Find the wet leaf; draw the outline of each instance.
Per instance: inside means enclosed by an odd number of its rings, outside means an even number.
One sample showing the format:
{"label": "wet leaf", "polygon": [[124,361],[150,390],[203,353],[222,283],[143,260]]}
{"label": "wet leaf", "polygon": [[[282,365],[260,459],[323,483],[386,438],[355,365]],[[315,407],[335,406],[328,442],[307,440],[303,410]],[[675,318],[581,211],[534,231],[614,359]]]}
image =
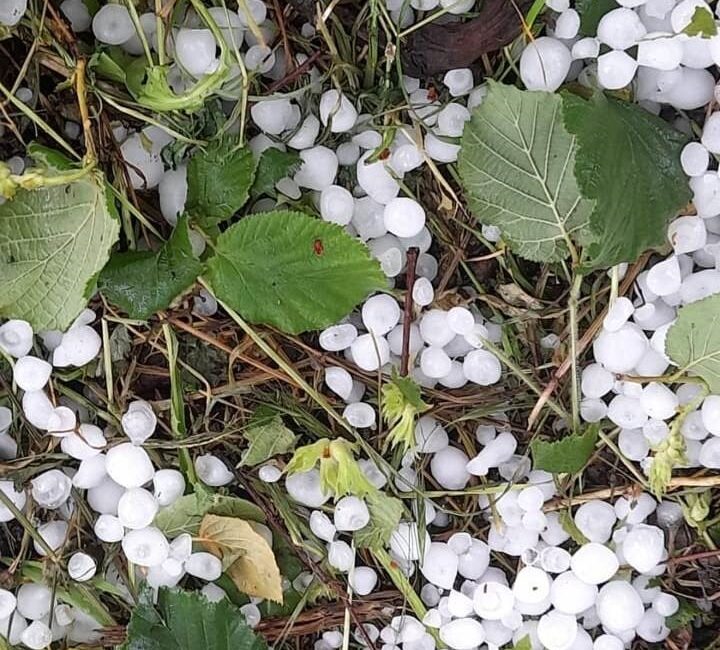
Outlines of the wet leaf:
{"label": "wet leaf", "polygon": [[598,426],[589,426],[583,434],[571,434],[559,440],[550,442],[534,438],[530,445],[532,453],[534,469],[544,470],[553,473],[573,473],[582,469],[594,451],[598,435]]}

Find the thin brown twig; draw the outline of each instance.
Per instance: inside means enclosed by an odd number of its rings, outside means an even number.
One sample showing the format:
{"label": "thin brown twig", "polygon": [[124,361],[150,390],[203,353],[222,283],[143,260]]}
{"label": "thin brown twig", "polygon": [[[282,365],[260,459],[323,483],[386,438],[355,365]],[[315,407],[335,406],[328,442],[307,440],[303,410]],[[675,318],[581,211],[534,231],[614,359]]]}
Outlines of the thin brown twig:
{"label": "thin brown twig", "polygon": [[296,80],[300,76],[309,70],[309,69],[320,57],[322,53],[320,51],[316,51],[311,56],[298,66],[291,72],[281,79],[272,84],[267,90],[267,94],[271,94],[281,89]]}
{"label": "thin brown twig", "polygon": [[407,252],[406,285],[406,290],[402,336],[401,364],[400,375],[407,376],[409,371],[409,357],[410,335],[413,311],[413,290],[416,278],[416,268],[419,251],[418,247],[410,247]]}

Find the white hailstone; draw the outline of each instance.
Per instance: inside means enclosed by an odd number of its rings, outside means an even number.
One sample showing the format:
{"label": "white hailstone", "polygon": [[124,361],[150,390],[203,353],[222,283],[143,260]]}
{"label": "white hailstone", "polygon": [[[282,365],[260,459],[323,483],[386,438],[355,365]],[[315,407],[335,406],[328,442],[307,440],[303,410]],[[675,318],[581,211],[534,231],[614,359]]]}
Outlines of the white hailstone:
{"label": "white hailstone", "polygon": [[38,475],[31,480],[33,498],[40,507],[51,509],[56,509],[63,505],[69,497],[72,487],[72,483],[69,477],[59,470],[53,469]]}
{"label": "white hailstone", "polygon": [[485,631],[482,623],[472,618],[459,618],[441,625],[439,632],[440,639],[452,650],[472,650],[480,646],[485,639]]}
{"label": "white hailstone", "polygon": [[448,490],[462,490],[470,479],[470,475],[466,468],[469,459],[463,450],[448,446],[435,453],[431,461],[430,467],[433,478],[444,488]]}
{"label": "white hailstone", "polygon": [[368,331],[378,337],[384,336],[398,324],[400,318],[401,312],[397,302],[390,294],[378,294],[368,299],[363,305],[361,312],[363,323]]}
{"label": "white hailstone", "polygon": [[[37,531],[47,545],[54,551],[58,550],[64,543],[67,536],[68,524],[64,521],[51,521],[38,526]],[[34,550],[40,555],[44,557],[47,553],[44,547],[40,546],[38,542],[34,540],[33,545]]]}
{"label": "white hailstone", "polygon": [[596,362],[587,366],[582,370],[581,377],[581,390],[583,395],[589,398],[600,398],[607,394],[612,388],[614,384],[614,378],[612,374],[601,365]]}
{"label": "white hailstone", "polygon": [[184,212],[187,196],[187,165],[181,165],[176,169],[170,169],[165,171],[158,185],[158,190],[161,213],[163,217],[169,224],[174,226],[177,222],[178,216]]}
{"label": "white hailstone", "polygon": [[466,13],[472,10],[475,4],[474,0],[439,0],[440,6],[446,9],[448,13],[458,15]]}
{"label": "white hailstone", "polygon": [[679,66],[683,56],[683,47],[681,42],[675,38],[661,37],[651,37],[638,43],[637,58],[638,65],[650,67],[658,70],[669,71],[674,70]]}
{"label": "white hailstone", "polygon": [[332,89],[323,93],[320,99],[319,110],[320,120],[324,126],[330,125],[331,132],[336,133],[343,133],[348,131],[353,128],[358,118],[358,112],[348,98],[342,93],[334,89]]}
{"label": "white hailstone", "polygon": [[515,602],[515,597],[511,589],[503,583],[493,581],[479,583],[473,595],[473,606],[475,613],[483,619],[492,620],[500,620],[511,614],[513,610]]}
{"label": "white hailstone", "polygon": [[458,557],[446,543],[438,542],[432,542],[425,550],[425,554],[421,561],[420,569],[426,579],[433,584],[440,588],[449,589],[453,587],[458,570]]}
{"label": "white hailstone", "polygon": [[25,618],[16,613],[15,615],[6,619],[0,619],[0,634],[5,637],[10,644],[15,645],[22,643],[22,634],[28,625],[28,624]]}
{"label": "white hailstone", "polygon": [[608,407],[607,416],[613,423],[622,428],[629,428],[629,429],[642,427],[646,422],[648,418],[642,403],[639,399],[621,394],[614,397],[611,401]]}
{"label": "white hailstone", "polygon": [[91,579],[95,575],[97,566],[95,560],[90,556],[82,552],[77,552],[72,555],[68,561],[67,567],[70,578],[78,582],[84,582]]}
{"label": "white hailstone", "polygon": [[222,575],[222,563],[216,556],[206,552],[197,552],[191,554],[187,559],[184,564],[185,571],[190,575],[209,582],[216,580]]}
{"label": "white hailstone", "polygon": [[646,458],[649,452],[650,448],[649,442],[641,429],[622,429],[618,437],[618,446],[623,455],[629,459],[639,462]]}
{"label": "white hailstone", "polygon": [[665,619],[652,609],[645,610],[645,612],[642,619],[634,631],[638,637],[650,643],[659,643],[668,637],[670,633],[670,629],[665,624]]}
{"label": "white hailstone", "polygon": [[471,598],[459,591],[452,589],[450,592],[447,602],[447,608],[450,614],[454,618],[461,618],[469,616],[473,613],[473,601]]}
{"label": "white hailstone", "polygon": [[512,590],[517,602],[531,605],[538,604],[546,600],[550,596],[551,581],[547,573],[543,570],[539,568],[530,566],[525,566],[518,573],[513,584]]}
{"label": "white hailstone", "polygon": [[540,617],[537,627],[537,634],[539,642],[548,650],[566,650],[571,647],[575,647],[574,643],[578,634],[578,626],[575,616],[566,614],[553,610]]}
{"label": "white hailstone", "polygon": [[632,82],[638,67],[637,61],[624,52],[617,49],[599,56],[597,60],[598,82],[603,88],[612,90],[624,88]]}
{"label": "white hailstone", "polygon": [[423,164],[424,160],[423,153],[414,142],[409,142],[396,147],[394,142],[391,152],[391,156],[388,163],[399,177],[417,168]]}
{"label": "white hailstone", "polygon": [[418,202],[413,199],[405,197],[398,197],[389,201],[385,206],[383,214],[385,228],[391,233],[402,238],[409,238],[414,237],[420,233],[425,225],[426,216],[423,208]]}
{"label": "white hailstone", "polygon": [[94,534],[102,541],[112,543],[120,541],[124,535],[124,527],[116,516],[109,514],[101,514],[96,521],[94,525]]}
{"label": "white hailstone", "polygon": [[106,468],[106,458],[104,454],[98,454],[82,460],[77,471],[72,478],[72,485],[79,489],[89,489],[98,486],[107,475]]}
{"label": "white hailstone", "polygon": [[350,396],[353,386],[353,379],[349,372],[343,368],[339,367],[329,367],[325,369],[325,382],[329,389],[345,401]]}
{"label": "white hailstone", "polygon": [[0,620],[6,619],[12,615],[16,608],[17,600],[13,593],[5,589],[0,588]]}
{"label": "white hailstone", "polygon": [[147,527],[152,523],[159,508],[157,501],[151,492],[142,488],[132,488],[125,491],[118,503],[118,518],[125,528],[132,529],[139,529]]}
{"label": "white hailstone", "polygon": [[573,555],[571,561],[571,569],[578,578],[584,582],[596,585],[607,581],[616,573],[619,566],[618,558],[612,550],[600,543],[591,542],[580,547]]}
{"label": "white hailstone", "polygon": [[625,562],[634,568],[640,573],[647,573],[659,564],[665,551],[665,539],[663,531],[659,527],[642,524],[634,525],[622,542],[622,552]]}
{"label": "white hailstone", "polygon": [[391,551],[394,557],[405,562],[410,562],[420,560],[422,551],[426,550],[430,544],[430,538],[426,531],[423,530],[423,538],[422,543],[419,537],[418,527],[415,522],[406,523],[402,521],[395,529],[391,535],[389,543]]}
{"label": "white hailstone", "polygon": [[644,387],[640,400],[641,404],[647,415],[651,418],[661,420],[665,420],[675,415],[678,407],[678,398],[672,390],[665,385],[658,382],[651,382]]}
{"label": "white hailstone", "polygon": [[111,479],[119,485],[127,489],[139,487],[152,480],[155,470],[147,453],[143,448],[136,446],[131,443],[122,443],[108,450],[106,457],[106,470]]}
{"label": "white hailstone", "polygon": [[31,623],[21,634],[21,639],[23,644],[32,650],[41,650],[47,647],[52,642],[53,634],[51,630],[45,622],[37,620]]}
{"label": "white hailstone", "polygon": [[705,246],[707,239],[707,231],[702,218],[695,216],[682,216],[671,222],[668,228],[668,239],[673,247],[675,254],[689,253],[697,250]]}
{"label": "white hailstone", "polygon": [[420,453],[435,453],[447,447],[448,445],[448,435],[446,430],[433,416],[425,415],[419,418],[415,426],[415,438],[417,449]]}
{"label": "white hailstone", "polygon": [[261,24],[266,20],[267,12],[267,7],[263,0],[245,0],[242,2],[238,3],[238,14],[242,26],[246,28],[250,27],[253,21],[257,25]]}
{"label": "white hailstone", "polygon": [[676,256],[670,256],[665,260],[654,265],[649,271],[646,277],[647,286],[649,290],[659,296],[667,296],[678,291],[681,285],[682,277],[678,260]]}
{"label": "white hailstone", "polygon": [[470,111],[459,103],[450,103],[440,110],[437,116],[436,134],[451,137],[460,137],[463,133],[465,123],[470,120]]}
{"label": "white hailstone", "polygon": [[25,583],[20,586],[16,593],[16,604],[17,612],[22,616],[31,620],[38,620],[47,616],[52,608],[53,600],[53,594],[51,589],[45,585],[40,583]]}
{"label": "white hailstone", "polygon": [[702,423],[709,433],[715,436],[720,436],[720,396],[716,395],[709,395],[703,402],[701,409],[701,415]]}
{"label": "white hailstone", "polygon": [[203,316],[212,316],[216,314],[218,310],[218,303],[214,296],[204,289],[200,289],[198,295],[193,298],[193,312],[198,315]]}
{"label": "white hailstone", "polygon": [[88,489],[87,496],[88,505],[96,512],[102,514],[109,514],[116,515],[118,502],[124,492],[124,488],[119,485],[108,476],[105,476],[98,485]]}
{"label": "white hailstone", "polygon": [[323,492],[321,487],[319,470],[312,469],[308,471],[295,473],[287,477],[285,483],[286,489],[290,497],[297,502],[310,508],[319,508],[329,499],[330,495]]}
{"label": "white hailstone", "polygon": [[597,37],[601,43],[606,44],[614,50],[625,50],[632,47],[648,32],[637,14],[630,9],[624,7],[612,10],[604,15],[598,24],[597,31]]}
{"label": "white hailstone", "polygon": [[352,343],[350,347],[353,362],[363,370],[370,372],[376,370],[387,363],[390,357],[390,352],[387,340],[383,337],[370,334],[364,334],[357,337]]}
{"label": "white hailstone", "polygon": [[159,529],[150,526],[142,529],[128,531],[122,539],[122,548],[128,561],[143,567],[153,567],[161,565],[168,557],[170,549],[167,539]]}
{"label": "white hailstone", "polygon": [[334,524],[326,514],[318,510],[312,510],[309,520],[310,529],[317,537],[324,541],[331,542],[334,540],[337,530]]}
{"label": "white hailstone", "polygon": [[275,64],[276,60],[275,53],[270,47],[257,44],[252,46],[245,52],[244,59],[245,66],[249,71],[265,74],[271,70]]}
{"label": "white hailstone", "polygon": [[593,349],[595,360],[600,363],[609,371],[615,373],[625,373],[631,371],[641,359],[648,346],[648,340],[640,328],[632,323],[626,323],[617,332],[602,331],[595,340],[593,344]]}
{"label": "white hailstone", "polygon": [[135,28],[129,13],[126,7],[122,5],[110,4],[101,7],[94,17],[92,23],[93,32],[96,38],[103,43],[111,45],[119,45],[130,39],[135,34]]}
{"label": "white hailstone", "polygon": [[239,608],[244,617],[245,623],[251,628],[255,628],[261,619],[261,613],[259,608],[253,603],[249,603],[244,605]]}
{"label": "white hailstone", "polygon": [[[570,566],[571,557],[568,551],[559,547],[548,546],[543,548],[540,554],[540,564],[543,569],[550,573],[561,574],[567,572]],[[556,607],[558,606],[553,603]]]}
{"label": "white hailstone", "polygon": [[384,205],[397,196],[399,191],[399,184],[387,170],[383,161],[379,160],[375,162],[367,163],[368,158],[373,154],[369,151],[361,156],[356,165],[356,171],[358,183],[363,190],[376,202]]}
{"label": "white hailstone", "polygon": [[430,378],[438,379],[447,375],[452,370],[452,362],[449,356],[445,353],[443,349],[432,345],[422,351],[420,359],[420,368],[425,375]]}
{"label": "white hailstone", "polygon": [[336,150],[336,154],[338,159],[339,165],[344,166],[351,166],[356,164],[360,156],[360,149],[358,145],[353,142],[346,142],[339,145]]}
{"label": "white hailstone", "polygon": [[705,8],[710,14],[712,10],[707,3],[701,0],[683,0],[674,7],[670,16],[670,21],[672,29],[675,33],[680,33],[689,25],[697,8]]}
{"label": "white hailstone", "polygon": [[523,51],[520,60],[520,75],[524,85],[529,90],[538,90],[555,91],[562,85],[570,69],[571,61],[571,55],[569,49],[560,41],[554,38],[544,36],[531,41]]}
{"label": "white hailstone", "polygon": [[595,37],[587,37],[579,40],[573,44],[571,51],[572,60],[585,59],[592,59],[597,58],[600,48],[600,43]]}
{"label": "white hailstone", "polygon": [[360,596],[364,596],[370,594],[376,587],[378,580],[377,572],[370,567],[364,566],[356,566],[351,572],[348,579],[349,585],[353,589],[354,593]]}
{"label": "white hailstone", "polygon": [[434,161],[444,163],[451,163],[456,161],[460,150],[460,145],[437,137],[433,132],[429,132],[425,135],[424,142],[424,148],[427,155]]}
{"label": "white hailstone", "polygon": [[71,365],[80,367],[92,361],[99,353],[102,343],[100,336],[93,329],[87,325],[78,325],[70,328],[63,336],[60,344],[53,352],[53,365],[56,367],[65,367]]}
{"label": "white hailstone", "polygon": [[320,197],[320,211],[322,219],[328,222],[344,226],[350,223],[353,215],[354,207],[354,199],[351,193],[346,189],[337,185],[330,185],[322,190]]}
{"label": "white hailstone", "polygon": [[496,383],[500,380],[502,373],[502,367],[498,359],[491,353],[485,350],[474,350],[465,356],[463,363],[463,371],[467,379],[479,385],[488,386]]}
{"label": "white hailstone", "polygon": [[13,380],[23,391],[39,391],[46,385],[50,378],[52,370],[52,366],[42,359],[32,356],[23,356],[16,361],[13,367]]}
{"label": "white hailstone", "polygon": [[494,439],[488,442],[483,449],[467,464],[466,468],[469,473],[478,476],[486,476],[491,468],[497,467],[511,458],[517,447],[517,440],[510,432],[503,432]]}
{"label": "white hailstone", "polygon": [[683,280],[680,291],[680,296],[684,304],[691,303],[714,294],[720,292],[720,272],[713,269],[707,269],[707,270],[695,272]]}
{"label": "white hailstone", "polygon": [[598,594],[598,586],[588,584],[582,581],[571,571],[566,571],[556,577],[552,584],[550,592],[550,596],[553,607],[557,610],[566,614],[577,615],[588,609],[594,605]]}
{"label": "white hailstone", "polygon": [[652,609],[661,616],[668,617],[673,615],[679,610],[679,602],[678,598],[671,594],[664,593],[660,593],[654,597],[652,601]]}
{"label": "white hailstone", "polygon": [[127,411],[123,415],[121,419],[121,424],[123,431],[130,439],[133,444],[140,445],[148,439],[154,433],[157,422],[157,418],[152,408],[149,403],[143,400],[136,400],[128,405]]}
{"label": "white hailstone", "polygon": [[681,153],[681,164],[685,174],[692,177],[704,175],[708,168],[710,159],[708,150],[699,142],[691,142],[684,147]]}
{"label": "white hailstone", "polygon": [[195,78],[211,72],[217,67],[216,51],[217,43],[210,29],[195,29],[181,28],[175,35],[174,50],[176,62],[188,73]]}
{"label": "white hailstone", "polygon": [[693,191],[693,202],[696,208],[698,216],[705,218],[715,216],[720,214],[720,180],[715,172],[708,172],[700,176],[692,177],[688,183]]}
{"label": "white hailstone", "polygon": [[0,326],[0,350],[11,356],[18,358],[23,357],[29,353],[32,347],[33,341],[33,331],[31,326],[26,321],[14,319],[6,322]]}
{"label": "white hailstone", "polygon": [[[317,117],[310,113],[303,121],[297,130],[287,142],[287,146],[296,150],[302,150],[313,146],[320,130],[320,123]],[[339,149],[337,154],[340,159]]]}
{"label": "white hailstone", "polygon": [[374,427],[376,423],[376,413],[374,408],[369,404],[362,402],[355,402],[347,404],[343,412],[343,418],[352,426],[356,428],[367,428]]}
{"label": "white hailstone", "polygon": [[391,234],[387,234],[379,238],[367,242],[368,247],[372,256],[379,261],[383,273],[388,277],[394,277],[398,275],[402,269],[404,262],[404,253],[402,245],[397,237]]}
{"label": "white hailstone", "polygon": [[455,336],[455,332],[450,329],[447,319],[447,312],[439,309],[433,309],[423,314],[419,326],[421,337],[428,345],[433,345],[439,347],[443,347],[452,341]]}
{"label": "white hailstone", "polygon": [[456,97],[462,96],[468,94],[472,89],[474,84],[472,71],[468,68],[458,68],[447,71],[444,76],[443,82],[448,89],[451,96]]}
{"label": "white hailstone", "polygon": [[714,437],[702,443],[698,461],[701,465],[707,468],[716,469],[720,469],[720,438]]}
{"label": "white hailstone", "polygon": [[350,571],[354,564],[355,555],[353,550],[345,541],[339,540],[328,543],[328,563],[337,570],[344,573]]}
{"label": "white hailstone", "polygon": [[256,103],[252,106],[250,111],[253,122],[265,133],[273,135],[277,135],[286,129],[292,115],[292,104],[287,98],[264,100]]}
{"label": "white hailstone", "polygon": [[106,440],[101,429],[95,425],[87,424],[81,424],[78,428],[78,433],[71,433],[62,437],[60,446],[63,452],[71,457],[82,461],[100,454],[102,449],[106,446]]}
{"label": "white hailstone", "polygon": [[300,186],[313,190],[320,191],[334,183],[337,174],[338,162],[335,152],[328,148],[323,146],[317,146],[300,151],[300,156],[302,163],[294,178],[295,182]]}
{"label": "white hailstone", "polygon": [[335,528],[339,531],[355,531],[365,527],[369,522],[370,516],[367,506],[363,500],[355,496],[345,496],[335,503],[334,520]]}
{"label": "white hailstone", "polygon": [[[164,166],[159,152],[148,148],[145,141],[138,133],[134,133],[121,144],[120,149],[123,158],[127,164],[127,169],[132,187],[136,189],[151,189],[158,186],[164,175]],[[60,365],[54,360],[53,365]],[[107,5],[107,7],[120,5]]]}
{"label": "white hailstone", "polygon": [[157,501],[159,506],[165,507],[170,505],[183,495],[186,483],[183,474],[177,470],[171,469],[163,469],[156,471],[152,478],[154,490],[153,494]]}
{"label": "white hailstone", "polygon": [[615,508],[618,518],[624,519],[627,524],[634,525],[644,522],[655,510],[657,503],[653,497],[646,493],[642,493],[636,498],[628,498],[622,497],[617,500],[615,504]]}
{"label": "white hailstone", "polygon": [[217,487],[229,484],[233,481],[235,477],[222,460],[213,454],[205,454],[195,458],[194,464],[198,477],[205,484],[213,487]]}
{"label": "white hailstone", "polygon": [[15,26],[23,17],[27,9],[27,0],[6,0],[0,7],[0,24],[9,27]]}
{"label": "white hailstone", "polygon": [[365,241],[381,237],[387,233],[384,222],[384,206],[369,197],[363,197],[355,201],[352,222],[353,227],[357,230],[358,235]]}
{"label": "white hailstone", "polygon": [[580,17],[577,11],[573,9],[568,9],[564,11],[557,17],[554,29],[554,37],[562,39],[572,39],[578,34],[580,27]]}
{"label": "white hailstone", "polygon": [[624,650],[626,644],[620,638],[614,635],[606,634],[602,634],[595,639],[593,646],[593,650]]}
{"label": "white hailstone", "polygon": [[324,330],[320,333],[318,342],[321,348],[327,351],[335,352],[343,350],[347,348],[354,342],[358,335],[356,327],[348,322],[344,324],[334,325]]}
{"label": "white hailstone", "polygon": [[620,296],[612,304],[603,320],[603,329],[610,332],[616,332],[625,324],[633,313],[636,308],[628,298]]}
{"label": "white hailstone", "polygon": [[641,621],[645,610],[640,596],[630,583],[622,581],[612,581],[603,586],[600,590],[595,605],[596,611],[601,623],[608,632],[615,633],[621,633],[635,628]]}

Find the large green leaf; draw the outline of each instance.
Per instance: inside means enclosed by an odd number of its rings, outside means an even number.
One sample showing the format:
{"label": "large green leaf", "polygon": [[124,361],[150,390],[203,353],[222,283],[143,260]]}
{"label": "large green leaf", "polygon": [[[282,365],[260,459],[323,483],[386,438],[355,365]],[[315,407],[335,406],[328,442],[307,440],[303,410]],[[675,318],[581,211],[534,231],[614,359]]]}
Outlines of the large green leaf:
{"label": "large green leaf", "polygon": [[583,434],[575,433],[555,441],[546,441],[538,439],[531,440],[530,447],[532,452],[534,469],[538,469],[553,473],[573,473],[582,469],[593,453],[598,436],[598,425],[590,425]]}
{"label": "large green leaf", "polygon": [[153,605],[149,590],[143,595],[139,604],[133,608],[127,631],[127,640],[120,646],[120,650],[266,650],[267,646],[263,639],[255,634],[247,624],[241,611],[226,599],[212,603],[199,593],[161,587],[158,593],[157,604]]}
{"label": "large green leaf", "polygon": [[382,548],[388,543],[392,533],[397,527],[403,513],[403,505],[400,499],[389,496],[378,490],[367,495],[365,499],[370,515],[370,520],[369,524],[355,533],[354,538],[357,547]]}
{"label": "large green leaf", "polygon": [[159,310],[166,309],[176,297],[190,287],[202,271],[203,266],[193,254],[186,218],[181,218],[168,241],[163,244],[157,252],[147,251],[133,251],[114,254],[99,276],[98,287],[110,301],[123,308],[131,318],[146,319]]}
{"label": "large green leaf", "polygon": [[324,327],[338,321],[371,293],[386,286],[386,281],[376,260],[371,257],[366,246],[346,233],[341,227],[297,212],[277,211],[245,217],[218,237],[214,255],[208,262],[209,281],[216,295],[250,321],[272,325],[292,334]]}
{"label": "large green leaf", "polygon": [[720,294],[716,294],[680,308],[677,319],[667,332],[665,348],[667,354],[678,367],[680,372],[700,377],[706,382],[711,393],[720,395]]}
{"label": "large green leaf", "polygon": [[634,261],[643,250],[665,244],[667,222],[692,198],[687,181],[680,164],[680,153],[688,138],[639,106],[608,97],[598,90],[589,101],[567,93],[562,100],[566,128],[577,137],[578,148],[575,158],[575,176],[583,196],[595,201],[595,208],[590,219],[595,238],[586,251],[586,263],[590,268],[608,267],[617,263]]}
{"label": "large green leaf", "polygon": [[193,220],[202,226],[210,228],[228,219],[244,205],[248,198],[255,176],[256,162],[251,150],[247,148],[239,148],[228,140],[223,140],[195,153],[189,161],[187,171],[188,190],[186,204],[186,210]]}
{"label": "large green leaf", "polygon": [[575,138],[566,131],[563,121],[561,96],[552,93],[521,91],[513,87],[491,82],[487,96],[465,128],[459,160],[459,171],[471,209],[481,223],[498,226],[515,252],[528,259],[543,262],[558,261],[566,258],[575,242],[583,242],[587,237],[587,227],[594,204],[581,196],[573,172],[575,164]]}
{"label": "large green leaf", "polygon": [[14,198],[0,205],[0,276],[4,283],[0,295],[0,316],[26,319],[37,329],[66,329],[85,306],[94,289],[94,279],[108,260],[110,249],[118,238],[119,222],[107,193],[102,175],[90,174],[68,185],[18,191]]}

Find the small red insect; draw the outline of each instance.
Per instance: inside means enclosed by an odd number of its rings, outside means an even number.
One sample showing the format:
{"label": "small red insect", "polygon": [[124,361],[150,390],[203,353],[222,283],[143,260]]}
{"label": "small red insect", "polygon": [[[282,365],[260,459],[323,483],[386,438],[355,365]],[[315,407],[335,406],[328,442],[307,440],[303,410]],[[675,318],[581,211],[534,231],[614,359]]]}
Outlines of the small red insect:
{"label": "small red insect", "polygon": [[322,241],[323,240],[317,239],[314,242],[313,247],[315,255],[320,256],[324,253],[324,247]]}

